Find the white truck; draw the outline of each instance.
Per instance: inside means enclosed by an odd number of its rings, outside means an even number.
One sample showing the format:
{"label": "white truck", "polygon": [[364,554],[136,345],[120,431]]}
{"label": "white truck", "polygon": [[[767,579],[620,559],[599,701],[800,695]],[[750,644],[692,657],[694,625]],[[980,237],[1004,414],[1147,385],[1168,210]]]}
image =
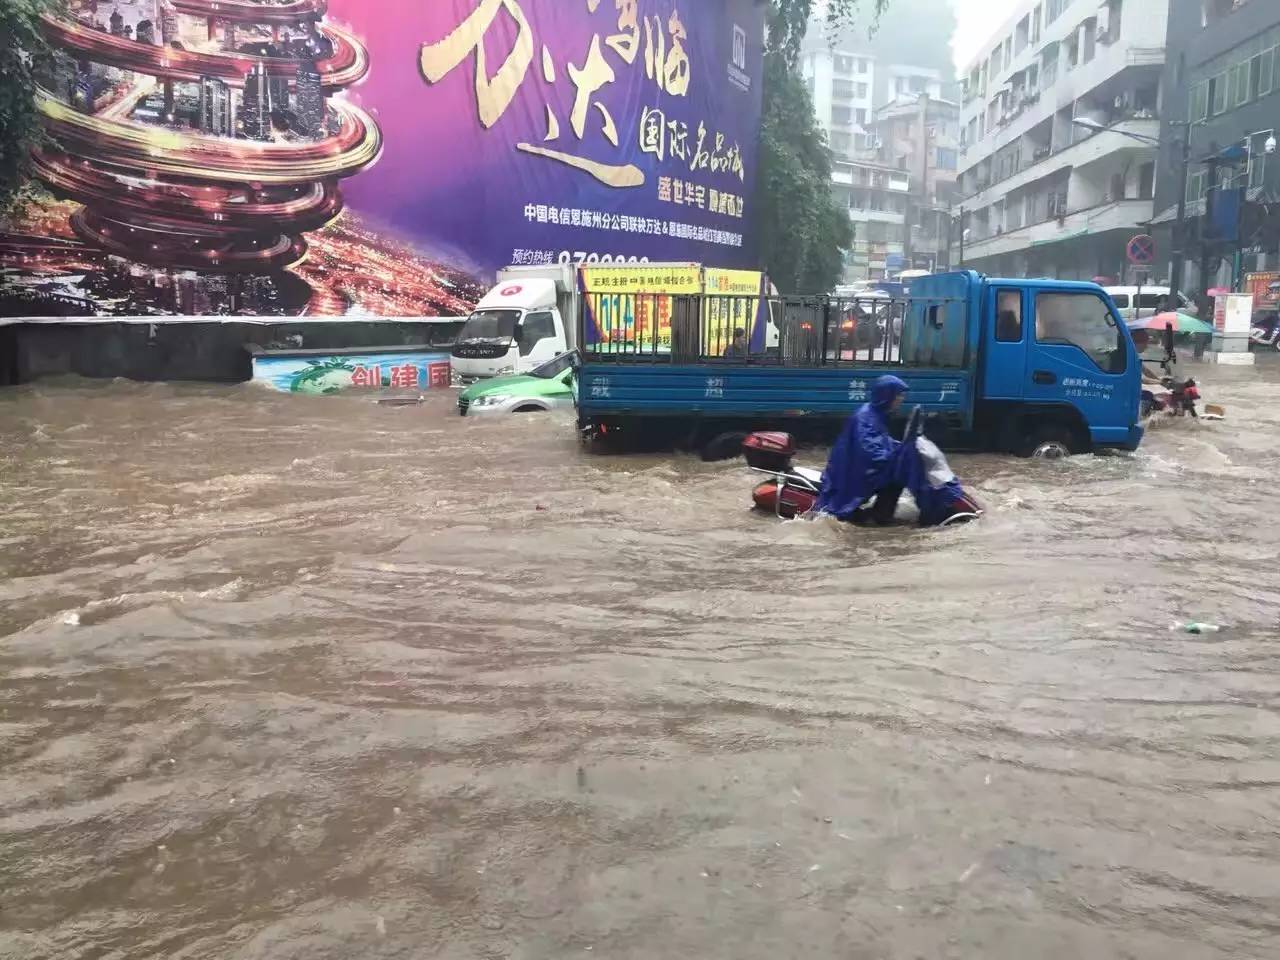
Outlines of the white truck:
{"label": "white truck", "polygon": [[[540,365],[578,347],[582,294],[580,271],[590,271],[595,278],[614,272],[633,275],[639,269],[651,272],[669,268],[687,277],[691,271],[698,276],[697,289],[646,290],[646,294],[702,293],[705,288],[705,276],[711,272],[696,264],[684,262],[576,266],[572,265],[512,266],[499,271],[497,284],[480,300],[459,334],[452,351],[453,378],[456,384],[466,385],[487,378],[528,373]],[[776,327],[770,322],[767,345],[776,347],[778,340]]]}

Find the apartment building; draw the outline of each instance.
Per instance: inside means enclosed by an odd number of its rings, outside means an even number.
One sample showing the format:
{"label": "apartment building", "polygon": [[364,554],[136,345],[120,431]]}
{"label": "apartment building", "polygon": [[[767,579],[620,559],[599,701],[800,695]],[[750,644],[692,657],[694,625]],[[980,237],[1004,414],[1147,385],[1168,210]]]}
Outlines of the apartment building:
{"label": "apartment building", "polygon": [[1085,279],[1100,276],[1119,279],[1126,273],[1125,243],[1152,221],[1169,0],[1028,0],[991,36],[983,55],[965,71],[961,108],[962,140],[957,205],[963,227],[965,265],[994,274]]}
{"label": "apartment building", "polygon": [[[948,268],[952,262],[948,249],[951,232],[950,208],[954,201],[959,151],[959,103],[925,93],[905,95],[877,109],[873,126],[877,158],[880,162],[909,173],[911,179],[905,223],[902,264],[896,269],[914,268],[933,271]],[[887,263],[891,273],[896,263]]]}
{"label": "apartment building", "polygon": [[1244,272],[1280,270],[1280,80],[1280,3],[1273,0],[1181,0],[1172,4],[1169,17],[1162,122],[1162,154],[1157,176],[1155,235],[1161,271],[1173,275],[1172,259],[1179,244],[1176,229],[1179,193],[1183,189],[1182,139],[1191,123],[1183,237],[1183,291],[1198,297],[1211,287],[1233,285]]}
{"label": "apartment building", "polygon": [[[831,150],[836,157],[848,158],[870,146],[870,124],[876,102],[876,64],[874,56],[864,50],[831,48],[816,37],[811,44],[807,38],[802,61],[802,69],[813,99],[817,120],[826,132]],[[810,36],[818,32],[811,29]]]}
{"label": "apartment building", "polygon": [[[844,282],[886,278],[914,262],[913,243],[932,266],[946,257],[945,236],[939,249],[935,214],[928,217],[930,227],[921,233],[915,213],[936,206],[936,156],[950,162],[954,174],[959,122],[951,115],[945,136],[937,132],[927,133],[933,139],[926,145],[926,131],[943,123],[945,84],[939,69],[879,61],[868,45],[828,34],[825,23],[813,22],[802,49],[801,69],[810,89],[819,125],[826,131],[833,158],[832,189],[847,209],[855,232],[855,243],[846,260]],[[922,103],[933,104],[934,119],[928,124],[918,121]],[[911,133],[897,128],[900,123],[910,125]],[[918,130],[920,145],[913,141]],[[909,221],[917,228],[909,232]]]}

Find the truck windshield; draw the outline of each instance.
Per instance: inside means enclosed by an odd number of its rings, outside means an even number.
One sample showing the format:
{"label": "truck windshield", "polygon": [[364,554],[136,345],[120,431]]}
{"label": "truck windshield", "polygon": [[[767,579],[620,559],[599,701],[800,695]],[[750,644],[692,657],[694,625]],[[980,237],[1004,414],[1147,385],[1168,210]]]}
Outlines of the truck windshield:
{"label": "truck windshield", "polygon": [[510,343],[514,338],[516,327],[520,317],[520,310],[482,310],[474,313],[467,320],[458,336],[458,342],[472,342],[477,341]]}

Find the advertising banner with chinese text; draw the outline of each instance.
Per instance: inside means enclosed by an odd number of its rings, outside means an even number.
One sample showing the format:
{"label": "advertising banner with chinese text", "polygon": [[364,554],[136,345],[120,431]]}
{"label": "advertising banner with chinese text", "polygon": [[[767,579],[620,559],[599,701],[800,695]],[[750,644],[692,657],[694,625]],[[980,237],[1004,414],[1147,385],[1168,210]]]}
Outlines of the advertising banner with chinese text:
{"label": "advertising banner with chinese text", "polygon": [[1258,272],[1246,275],[1245,282],[1245,292],[1253,295],[1255,312],[1262,312],[1275,311],[1280,308],[1280,272]]}
{"label": "advertising banner with chinese text", "polygon": [[263,383],[279,391],[315,395],[331,394],[353,389],[370,389],[424,390],[449,388],[451,381],[451,361],[448,353],[405,353],[311,356],[255,356],[252,361],[254,381]]}
{"label": "advertising banner with chinese text", "polygon": [[45,18],[54,57],[41,67],[38,108],[52,139],[32,156],[32,201],[0,226],[0,316],[103,315],[454,316],[467,313],[500,268],[513,264],[689,261],[736,271],[756,267],[752,211],[760,116],[765,5],[754,0],[434,0],[406,5],[344,0],[299,5],[286,17],[271,0],[224,3],[208,0],[72,0]]}
{"label": "advertising banner with chinese text", "polygon": [[697,265],[636,264],[625,266],[586,267],[580,275],[588,321],[588,342],[604,350],[615,349],[626,352],[669,352],[672,347],[673,296],[695,295],[703,292],[703,270]]}
{"label": "advertising banner with chinese text", "polygon": [[706,312],[707,316],[703,328],[703,355],[721,353],[730,348],[739,330],[750,339],[754,350],[762,349],[763,331],[757,332],[756,328],[762,302],[764,275],[758,271],[740,271],[709,268],[705,271]]}

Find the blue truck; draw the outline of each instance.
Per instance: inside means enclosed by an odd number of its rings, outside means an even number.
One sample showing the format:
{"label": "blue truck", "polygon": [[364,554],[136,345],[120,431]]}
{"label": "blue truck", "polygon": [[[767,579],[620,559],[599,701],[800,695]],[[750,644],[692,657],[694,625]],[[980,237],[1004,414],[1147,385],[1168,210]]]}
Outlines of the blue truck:
{"label": "blue truck", "polygon": [[[1136,450],[1144,434],[1140,421],[1141,361],[1113,302],[1097,284],[1042,279],[995,279],[967,271],[916,278],[905,298],[753,297],[747,309],[715,296],[664,297],[640,293],[585,296],[580,315],[581,366],[577,380],[578,423],[586,439],[666,436],[713,459],[735,454],[742,434],[759,429],[784,429],[799,435],[829,431],[865,400],[874,379],[890,372],[909,384],[908,407],[921,406],[929,420],[929,432],[942,446],[1051,457],[1108,449]],[[724,329],[724,316],[754,316],[751,329]],[[639,309],[625,298],[648,296],[654,301]],[[649,329],[637,329],[631,317],[642,317]]]}

